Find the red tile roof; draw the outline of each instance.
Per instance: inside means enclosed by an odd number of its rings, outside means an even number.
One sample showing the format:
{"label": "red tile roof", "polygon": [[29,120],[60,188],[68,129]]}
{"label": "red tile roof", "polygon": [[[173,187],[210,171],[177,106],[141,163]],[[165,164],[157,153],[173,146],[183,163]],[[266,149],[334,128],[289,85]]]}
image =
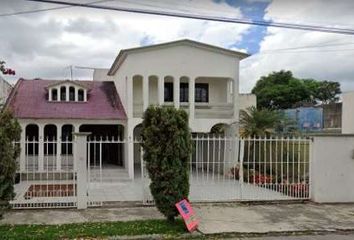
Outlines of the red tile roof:
{"label": "red tile roof", "polygon": [[48,92],[47,87],[57,82],[65,82],[65,80],[61,81],[47,80],[31,80],[19,79],[7,102],[6,106],[11,109],[17,118],[44,119],[77,119],[110,120],[122,120],[126,119],[126,115],[125,111],[115,87],[114,82],[106,81],[74,81],[87,87],[88,91],[88,95],[87,102],[48,102]]}

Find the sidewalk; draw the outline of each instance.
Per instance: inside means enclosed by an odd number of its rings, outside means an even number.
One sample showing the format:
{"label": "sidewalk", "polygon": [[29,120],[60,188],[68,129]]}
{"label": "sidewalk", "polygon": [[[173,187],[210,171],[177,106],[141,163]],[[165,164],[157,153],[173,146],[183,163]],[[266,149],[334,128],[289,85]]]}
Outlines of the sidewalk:
{"label": "sidewalk", "polygon": [[120,208],[90,208],[85,210],[69,209],[45,209],[23,210],[12,210],[6,213],[0,223],[0,224],[45,224],[49,225],[58,224],[79,223],[90,222],[101,222],[124,221],[159,219],[163,219],[163,215],[161,215],[155,207],[124,207]]}
{"label": "sidewalk", "polygon": [[[354,204],[316,204],[310,203],[298,204],[262,204],[258,205],[238,204],[193,204],[194,207],[200,220],[200,225],[199,230],[205,234],[236,233],[261,233],[292,232],[309,232],[318,231],[320,232],[344,230],[354,231]],[[50,210],[14,210],[6,213],[3,220],[0,220],[0,224],[58,224],[88,222],[127,221],[133,220],[162,219],[163,217],[155,207],[123,207],[121,208],[94,208],[83,210],[68,209]]]}
{"label": "sidewalk", "polygon": [[354,204],[316,204],[312,203],[294,204],[273,204],[251,205],[239,204],[209,205],[202,205],[197,207],[196,210],[201,221],[199,229],[205,234],[232,233],[265,233],[288,232],[312,232],[316,231],[321,232],[344,230],[343,231],[354,231]]}

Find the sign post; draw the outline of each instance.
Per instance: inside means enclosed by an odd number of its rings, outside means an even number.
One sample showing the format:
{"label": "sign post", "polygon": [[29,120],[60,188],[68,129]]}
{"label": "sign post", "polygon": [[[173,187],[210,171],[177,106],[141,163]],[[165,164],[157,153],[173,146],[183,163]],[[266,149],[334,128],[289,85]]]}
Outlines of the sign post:
{"label": "sign post", "polygon": [[196,230],[198,226],[199,222],[197,218],[196,217],[195,213],[190,204],[186,199],[184,199],[179,202],[175,204],[175,205],[182,217],[189,232],[192,232]]}

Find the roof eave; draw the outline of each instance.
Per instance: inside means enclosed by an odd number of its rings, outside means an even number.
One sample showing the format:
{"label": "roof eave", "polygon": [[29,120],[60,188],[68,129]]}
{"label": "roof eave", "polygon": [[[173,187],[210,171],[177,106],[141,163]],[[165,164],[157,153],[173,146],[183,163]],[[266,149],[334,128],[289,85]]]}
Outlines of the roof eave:
{"label": "roof eave", "polygon": [[107,74],[109,76],[113,76],[118,70],[126,58],[128,54],[129,53],[142,50],[150,49],[167,46],[174,45],[181,43],[187,43],[194,46],[194,47],[205,48],[209,50],[212,50],[220,52],[227,55],[231,55],[240,59],[241,60],[251,56],[250,54],[245,53],[232,50],[212,45],[187,39],[183,39],[181,40],[180,40],[158,44],[146,46],[127,49],[125,49],[121,50],[116,58]]}

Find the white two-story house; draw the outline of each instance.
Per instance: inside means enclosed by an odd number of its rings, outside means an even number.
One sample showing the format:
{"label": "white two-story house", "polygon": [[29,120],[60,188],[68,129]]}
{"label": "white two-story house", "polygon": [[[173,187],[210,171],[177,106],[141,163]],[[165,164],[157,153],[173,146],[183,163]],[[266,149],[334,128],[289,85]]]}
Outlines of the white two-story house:
{"label": "white two-story house", "polygon": [[[136,48],[121,50],[112,65],[110,69],[95,69],[93,81],[113,81],[118,92],[127,115],[126,138],[132,139],[138,136],[140,124],[141,124],[144,110],[150,105],[172,106],[183,109],[189,114],[189,124],[192,132],[201,133],[209,133],[214,126],[224,124],[229,134],[237,134],[238,128],[239,110],[256,104],[255,96],[239,94],[239,62],[250,55],[244,53],[189,40],[177,41]],[[137,149],[133,150],[133,145],[127,145],[127,159],[137,155]],[[130,168],[130,176],[134,173],[132,164]],[[133,164],[132,158],[126,163]]]}
{"label": "white two-story house", "polygon": [[139,136],[144,111],[149,105],[172,106],[183,109],[188,113],[191,131],[197,133],[209,133],[215,125],[224,124],[228,134],[237,134],[238,128],[239,110],[255,104],[255,96],[239,94],[239,62],[248,56],[247,54],[189,40],[182,40],[155,45],[121,50],[112,65],[110,69],[95,69],[93,81],[45,80],[39,79],[29,80],[19,79],[6,104],[14,113],[22,126],[20,168],[22,172],[30,171],[34,172],[53,171],[60,172],[74,165],[72,145],[72,132],[90,132],[92,141],[89,150],[90,164],[96,166],[124,170],[128,178],[133,179],[140,159],[139,146],[135,141]]}

